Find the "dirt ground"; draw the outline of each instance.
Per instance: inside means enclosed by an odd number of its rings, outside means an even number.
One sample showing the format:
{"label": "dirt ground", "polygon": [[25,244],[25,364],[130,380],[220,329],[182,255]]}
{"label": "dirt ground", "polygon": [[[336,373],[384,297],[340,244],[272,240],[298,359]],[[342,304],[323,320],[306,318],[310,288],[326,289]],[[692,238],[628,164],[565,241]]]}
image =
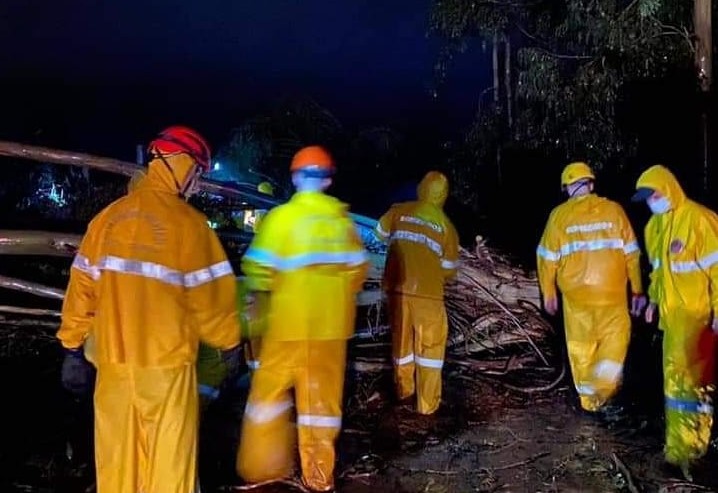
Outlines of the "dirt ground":
{"label": "dirt ground", "polygon": [[[433,493],[464,492],[718,492],[717,454],[714,449],[694,470],[694,482],[688,482],[662,465],[662,402],[657,346],[646,333],[635,336],[621,399],[628,409],[627,418],[610,423],[577,412],[569,374],[549,391],[516,392],[506,384],[541,387],[556,379],[556,370],[510,372],[495,376],[455,363],[446,364],[443,403],[435,417],[415,416],[410,405],[393,403],[390,371],[348,371],[344,425],[338,448],[337,489],[344,493],[415,492]],[[5,391],[0,450],[0,492],[93,493],[90,403],[71,400],[58,385],[61,356],[49,331],[45,336],[39,328],[0,325],[0,384]],[[243,491],[229,486],[238,483],[232,470],[245,389],[241,388],[213,405],[203,418],[201,451],[202,492]],[[303,491],[288,484],[273,484],[247,490],[262,493]]]}

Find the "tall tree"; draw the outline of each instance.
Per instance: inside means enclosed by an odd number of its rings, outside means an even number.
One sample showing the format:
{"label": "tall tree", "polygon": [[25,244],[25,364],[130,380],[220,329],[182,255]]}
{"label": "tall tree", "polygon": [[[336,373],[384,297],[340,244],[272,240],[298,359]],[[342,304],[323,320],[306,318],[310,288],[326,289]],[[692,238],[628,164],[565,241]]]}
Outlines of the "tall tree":
{"label": "tall tree", "polygon": [[[494,94],[494,108],[479,115],[467,138],[470,144],[481,147],[475,158],[480,161],[496,157],[496,153],[486,153],[486,147],[500,148],[506,142],[520,143],[523,147],[549,153],[559,153],[570,159],[579,156],[599,166],[634,151],[637,136],[627,134],[620,124],[618,114],[625,88],[633,82],[664,77],[672,71],[692,71],[694,44],[692,36],[692,2],[677,0],[436,0],[431,13],[431,31],[447,40],[447,46],[437,68],[439,77],[445,77],[452,58],[466,49],[468,39],[477,37],[492,42],[495,51],[501,43],[506,53],[503,70],[498,65],[498,51],[494,58],[494,93],[501,89],[497,79],[504,76],[506,104],[502,105],[498,94]],[[487,145],[487,136],[501,142]]]}

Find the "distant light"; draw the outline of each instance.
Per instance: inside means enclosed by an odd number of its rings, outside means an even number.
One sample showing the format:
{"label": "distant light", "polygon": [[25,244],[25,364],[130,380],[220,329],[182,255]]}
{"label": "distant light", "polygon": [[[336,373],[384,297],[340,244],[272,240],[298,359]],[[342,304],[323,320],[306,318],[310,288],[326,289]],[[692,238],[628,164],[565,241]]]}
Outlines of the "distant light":
{"label": "distant light", "polygon": [[220,169],[220,164],[219,162],[215,162],[214,165],[213,170],[216,171]]}

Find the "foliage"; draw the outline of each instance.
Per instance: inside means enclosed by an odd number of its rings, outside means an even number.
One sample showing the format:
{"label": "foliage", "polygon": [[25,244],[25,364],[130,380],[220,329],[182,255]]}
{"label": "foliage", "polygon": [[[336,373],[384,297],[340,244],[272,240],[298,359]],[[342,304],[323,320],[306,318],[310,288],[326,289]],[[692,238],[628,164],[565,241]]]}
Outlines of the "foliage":
{"label": "foliage", "polygon": [[218,158],[222,164],[229,167],[231,179],[242,182],[257,183],[267,180],[276,185],[287,195],[290,183],[287,168],[292,156],[297,150],[306,145],[317,144],[329,145],[342,135],[342,127],[338,120],[327,110],[310,98],[300,98],[281,102],[268,114],[249,119],[233,130],[228,144],[219,151]]}
{"label": "foliage", "polygon": [[[437,0],[433,5],[430,30],[446,40],[446,47],[435,68],[439,81],[445,78],[452,59],[466,48],[468,40],[478,37],[488,42],[496,36],[511,42],[515,63],[511,70],[513,96],[508,103],[514,105],[515,120],[509,129],[506,120],[486,112],[480,113],[467,137],[467,147],[481,149],[487,146],[487,138],[500,139],[499,145],[518,145],[547,154],[557,153],[567,159],[583,158],[599,167],[633,153],[637,146],[636,136],[627,133],[620,120],[620,113],[627,86],[641,81],[660,79],[674,72],[691,70],[693,47],[690,31],[692,2],[673,0]],[[485,161],[487,156],[474,153],[475,162]],[[493,110],[503,116],[504,108],[498,107]]]}

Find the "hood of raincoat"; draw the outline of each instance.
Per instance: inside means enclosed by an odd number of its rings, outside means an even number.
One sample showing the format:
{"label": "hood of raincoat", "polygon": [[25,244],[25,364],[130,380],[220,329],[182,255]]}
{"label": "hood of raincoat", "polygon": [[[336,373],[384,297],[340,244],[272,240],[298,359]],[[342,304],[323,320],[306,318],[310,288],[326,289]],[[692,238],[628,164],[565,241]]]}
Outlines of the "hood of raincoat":
{"label": "hood of raincoat", "polygon": [[146,177],[142,178],[135,186],[134,189],[150,189],[175,194],[179,193],[178,185],[183,186],[189,175],[194,169],[196,163],[192,157],[184,153],[178,153],[163,156],[171,170],[158,158],[151,160],[149,164]]}
{"label": "hood of raincoat", "polygon": [[653,165],[641,174],[636,183],[636,189],[645,188],[649,188],[657,191],[668,199],[674,209],[680,206],[685,202],[687,198],[681,186],[676,178],[670,170],[662,165]]}
{"label": "hood of raincoat", "polygon": [[447,198],[449,189],[448,180],[444,174],[436,171],[431,171],[425,175],[418,186],[417,190],[418,200],[422,202],[426,202],[441,208],[444,204]]}

